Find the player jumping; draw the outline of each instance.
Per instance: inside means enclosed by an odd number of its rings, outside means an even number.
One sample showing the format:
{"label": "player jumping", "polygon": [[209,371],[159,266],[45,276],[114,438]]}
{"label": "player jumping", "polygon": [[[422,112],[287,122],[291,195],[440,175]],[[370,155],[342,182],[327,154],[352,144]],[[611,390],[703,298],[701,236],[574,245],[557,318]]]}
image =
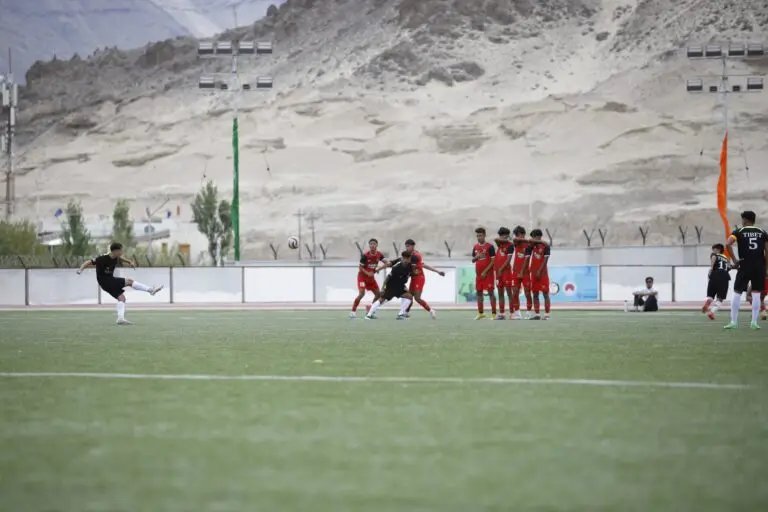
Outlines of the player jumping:
{"label": "player jumping", "polygon": [[[445,277],[445,273],[423,263],[423,259],[421,254],[415,250],[415,241],[409,238],[405,243],[405,247],[406,251],[411,253],[415,258],[411,264],[414,266],[409,286],[409,292],[413,297],[413,299],[429,313],[432,319],[436,319],[436,313],[426,301],[422,299],[422,294],[425,284],[425,279],[424,268]],[[409,316],[410,310],[414,302],[410,302],[405,315]]]}
{"label": "player jumping", "polygon": [[499,314],[496,316],[496,320],[505,320],[505,292],[509,300],[510,314],[514,311],[513,306],[513,277],[511,263],[511,257],[514,252],[514,247],[510,239],[510,230],[505,227],[500,227],[497,233],[499,238],[494,239],[497,247],[494,262],[494,268],[498,293]]}
{"label": "player jumping", "polygon": [[484,293],[488,292],[492,312],[492,316],[496,317],[496,299],[494,291],[494,260],[496,252],[492,244],[486,242],[486,232],[485,228],[480,227],[475,230],[477,241],[473,248],[472,255],[472,262],[475,263],[477,306],[478,313],[474,320],[480,320],[486,318],[484,311]]}
{"label": "player jumping", "polygon": [[357,282],[358,294],[353,303],[349,317],[353,319],[356,318],[356,311],[361,301],[365,295],[366,291],[371,291],[374,296],[374,302],[380,298],[379,285],[375,278],[376,273],[380,262],[387,263],[387,261],[382,253],[378,249],[378,241],[374,238],[369,239],[369,251],[362,254],[360,260],[358,271]]}
{"label": "player jumping", "polygon": [[756,330],[760,328],[757,322],[759,314],[760,304],[759,298],[764,287],[766,275],[766,262],[768,258],[768,234],[762,229],[755,226],[756,216],[753,211],[744,211],[741,215],[743,226],[733,231],[725,244],[730,248],[736,243],[739,261],[735,261],[732,250],[728,252],[732,260],[732,265],[738,269],[734,284],[734,293],[731,304],[731,320],[724,329],[735,329],[738,325],[738,317],[741,299],[741,294],[748,290],[751,283],[752,305],[752,314],[750,328]]}
{"label": "player jumping", "polygon": [[[702,307],[702,313],[706,313],[709,319],[715,320],[715,315],[722,303],[726,299],[730,278],[729,270],[732,268],[725,254],[725,246],[722,244],[714,244],[712,247],[712,253],[710,259],[710,268],[708,274],[707,296],[705,304]],[[750,300],[749,294],[748,290],[748,300]]]}
{"label": "player jumping", "polygon": [[134,262],[122,257],[122,244],[115,242],[110,245],[110,253],[85,261],[77,271],[78,276],[87,268],[95,267],[97,282],[102,289],[117,300],[117,325],[131,325],[129,321],[125,319],[125,301],[124,288],[128,286],[136,290],[146,292],[153,296],[163,289],[163,286],[150,287],[128,278],[120,278],[113,275],[118,264],[126,264],[135,269]]}
{"label": "player jumping", "polygon": [[401,304],[397,319],[403,321],[406,317],[406,312],[409,305],[411,304],[413,297],[406,289],[406,284],[411,275],[418,258],[408,251],[401,252],[401,257],[389,262],[391,270],[384,282],[383,293],[374,303],[364,319],[371,320],[376,318],[376,313],[383,304],[397,297],[401,298]]}
{"label": "player jumping", "polygon": [[540,310],[539,292],[543,295],[544,300],[545,314],[544,319],[549,321],[550,317],[551,305],[549,292],[550,288],[550,283],[548,273],[548,262],[550,255],[550,246],[542,241],[543,233],[540,229],[535,229],[531,231],[532,239],[526,251],[526,263],[524,272],[529,273],[530,279],[530,289],[533,295],[533,300],[534,314],[530,319],[537,320],[541,319]]}
{"label": "player jumping", "polygon": [[513,237],[514,250],[510,256],[512,260],[513,289],[512,306],[510,310],[512,319],[521,319],[520,306],[520,292],[524,290],[527,311],[526,318],[530,320],[532,307],[531,286],[530,274],[525,271],[526,261],[526,254],[531,242],[526,237],[526,230],[522,226],[518,226],[513,230],[514,238]]}

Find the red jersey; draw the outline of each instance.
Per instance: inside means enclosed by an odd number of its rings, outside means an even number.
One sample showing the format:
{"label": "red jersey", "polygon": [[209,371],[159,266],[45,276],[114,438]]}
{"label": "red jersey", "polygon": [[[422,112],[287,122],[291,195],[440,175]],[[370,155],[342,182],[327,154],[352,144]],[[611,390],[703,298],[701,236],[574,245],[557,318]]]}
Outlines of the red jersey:
{"label": "red jersey", "polygon": [[543,243],[534,243],[529,246],[526,251],[526,255],[530,258],[530,266],[529,268],[532,275],[535,275],[539,270],[543,268],[541,275],[547,275],[548,268],[544,266],[547,261],[547,259],[550,255],[550,245]]}
{"label": "red jersey", "polygon": [[512,265],[513,275],[519,275],[523,270],[526,258],[526,252],[530,244],[527,240],[523,239],[524,240],[514,240],[513,242],[515,247]]}
{"label": "red jersey", "polygon": [[424,276],[423,267],[423,260],[421,255],[419,251],[413,250],[412,255],[417,258],[415,262],[412,266],[412,276]]}
{"label": "red jersey", "polygon": [[373,251],[368,251],[361,256],[360,261],[360,266],[364,268],[370,272],[374,272],[378,267],[378,265],[384,258],[383,254],[379,251],[371,252]]}
{"label": "red jersey", "polygon": [[[494,261],[494,267],[497,272],[508,259],[508,255],[511,254],[514,249],[511,241],[502,241],[497,243],[498,249],[497,249]],[[507,275],[511,275],[512,271],[511,267],[509,264],[502,273],[506,276]],[[497,278],[501,276],[497,276]]]}
{"label": "red jersey", "polygon": [[475,260],[476,276],[480,276],[489,266],[494,264],[494,261],[496,252],[492,244],[487,242],[483,244],[475,244],[473,248],[472,256]]}

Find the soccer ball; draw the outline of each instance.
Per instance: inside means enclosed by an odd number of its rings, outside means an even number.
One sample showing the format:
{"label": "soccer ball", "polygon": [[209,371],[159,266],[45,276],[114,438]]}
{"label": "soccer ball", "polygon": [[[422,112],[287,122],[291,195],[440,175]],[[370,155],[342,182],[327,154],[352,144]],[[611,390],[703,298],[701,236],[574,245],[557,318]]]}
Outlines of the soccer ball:
{"label": "soccer ball", "polygon": [[297,237],[291,235],[288,239],[288,247],[291,249],[297,249],[299,245],[299,241]]}

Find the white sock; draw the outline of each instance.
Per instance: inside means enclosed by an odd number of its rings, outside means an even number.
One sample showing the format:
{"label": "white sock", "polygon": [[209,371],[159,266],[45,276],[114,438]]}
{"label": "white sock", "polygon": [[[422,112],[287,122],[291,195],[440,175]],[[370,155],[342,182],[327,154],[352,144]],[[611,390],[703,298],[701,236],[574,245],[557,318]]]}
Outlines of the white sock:
{"label": "white sock", "polygon": [[760,292],[753,292],[752,295],[752,320],[751,318],[752,323],[757,323],[758,317],[759,317],[760,307],[761,302],[760,299]]}
{"label": "white sock", "polygon": [[411,303],[411,299],[405,298],[401,298],[401,304],[399,314],[401,315],[405,314],[408,307]]}
{"label": "white sock", "polygon": [[369,312],[368,313],[369,316],[373,316],[381,306],[381,302],[379,301],[375,301],[372,306]]}
{"label": "white sock", "polygon": [[125,302],[119,301],[117,303],[117,316],[119,320],[125,319],[124,318],[125,314],[125,306],[126,308]]}
{"label": "white sock", "polygon": [[133,281],[132,288],[139,291],[148,292],[152,290],[152,288],[150,287],[135,281]]}
{"label": "white sock", "polygon": [[731,303],[731,323],[737,323],[741,300],[741,294],[734,292]]}
{"label": "white sock", "polygon": [[721,305],[722,304],[721,301],[717,300],[716,300],[711,304],[710,309],[710,310],[712,313],[716,313]]}

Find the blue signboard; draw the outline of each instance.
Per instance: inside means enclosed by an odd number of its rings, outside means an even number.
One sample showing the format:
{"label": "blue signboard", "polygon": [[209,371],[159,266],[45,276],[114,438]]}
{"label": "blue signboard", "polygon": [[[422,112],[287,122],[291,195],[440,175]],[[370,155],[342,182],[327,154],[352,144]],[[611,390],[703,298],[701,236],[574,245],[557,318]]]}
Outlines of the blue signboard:
{"label": "blue signboard", "polygon": [[[549,267],[550,287],[550,296],[553,303],[572,302],[591,302],[599,300],[599,267],[595,265],[584,265],[582,266],[555,266]],[[457,303],[476,303],[475,276],[475,270],[474,266],[457,267]]]}

